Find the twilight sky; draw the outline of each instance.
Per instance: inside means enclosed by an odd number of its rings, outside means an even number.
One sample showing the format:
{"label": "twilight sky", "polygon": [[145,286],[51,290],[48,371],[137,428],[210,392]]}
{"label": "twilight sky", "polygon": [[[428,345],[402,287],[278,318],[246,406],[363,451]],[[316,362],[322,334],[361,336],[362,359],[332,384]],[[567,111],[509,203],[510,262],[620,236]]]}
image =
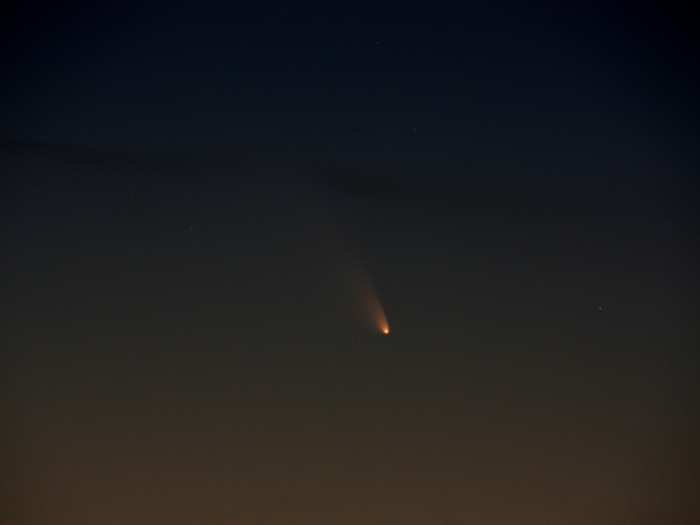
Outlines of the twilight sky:
{"label": "twilight sky", "polygon": [[[700,282],[698,271],[696,50],[687,14],[638,5],[628,8],[577,8],[477,2],[458,9],[258,8],[183,6],[155,3],[145,6],[16,7],[3,23],[0,147],[1,272],[0,451],[0,524],[387,524],[693,523],[700,514],[692,487],[700,471],[698,403]],[[377,294],[393,333],[382,337],[369,317],[378,315],[368,290]]]}

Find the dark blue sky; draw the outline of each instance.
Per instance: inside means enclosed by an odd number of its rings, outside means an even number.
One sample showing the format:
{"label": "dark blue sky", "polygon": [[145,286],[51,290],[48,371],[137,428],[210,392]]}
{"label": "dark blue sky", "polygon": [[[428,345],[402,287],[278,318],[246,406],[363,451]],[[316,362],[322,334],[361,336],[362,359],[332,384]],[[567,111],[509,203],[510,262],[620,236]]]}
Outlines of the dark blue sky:
{"label": "dark blue sky", "polygon": [[694,111],[689,111],[695,78],[688,28],[681,25],[683,14],[647,9],[552,8],[478,2],[451,11],[375,9],[369,10],[217,7],[154,5],[143,7],[77,7],[58,9],[21,9],[9,23],[6,69],[13,81],[5,85],[5,134],[49,142],[153,145],[252,142],[350,150],[463,151],[476,141],[510,145],[565,134],[574,139],[633,131],[641,135],[687,135]]}

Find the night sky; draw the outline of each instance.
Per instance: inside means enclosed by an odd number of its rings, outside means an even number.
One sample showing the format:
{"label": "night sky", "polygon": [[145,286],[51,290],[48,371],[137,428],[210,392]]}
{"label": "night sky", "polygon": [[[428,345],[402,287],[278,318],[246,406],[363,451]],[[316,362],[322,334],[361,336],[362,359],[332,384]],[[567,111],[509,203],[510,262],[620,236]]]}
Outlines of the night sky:
{"label": "night sky", "polygon": [[[334,6],[312,9],[148,2],[148,6],[74,4],[70,7],[14,6],[0,24],[0,233],[0,525],[495,524],[682,524],[700,521],[696,492],[700,475],[700,290],[698,234],[698,50],[689,14],[644,4],[612,7],[476,2],[460,9]],[[381,334],[384,314],[392,332]]]}

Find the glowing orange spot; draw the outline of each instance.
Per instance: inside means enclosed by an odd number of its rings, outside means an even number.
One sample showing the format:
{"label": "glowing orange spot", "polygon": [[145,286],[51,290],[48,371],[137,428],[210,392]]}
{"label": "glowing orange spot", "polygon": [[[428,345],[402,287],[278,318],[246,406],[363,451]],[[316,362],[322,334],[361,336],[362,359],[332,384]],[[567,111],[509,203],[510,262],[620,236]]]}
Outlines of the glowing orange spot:
{"label": "glowing orange spot", "polygon": [[389,328],[388,327],[384,327],[382,330],[382,332],[384,335],[388,335],[390,332]]}

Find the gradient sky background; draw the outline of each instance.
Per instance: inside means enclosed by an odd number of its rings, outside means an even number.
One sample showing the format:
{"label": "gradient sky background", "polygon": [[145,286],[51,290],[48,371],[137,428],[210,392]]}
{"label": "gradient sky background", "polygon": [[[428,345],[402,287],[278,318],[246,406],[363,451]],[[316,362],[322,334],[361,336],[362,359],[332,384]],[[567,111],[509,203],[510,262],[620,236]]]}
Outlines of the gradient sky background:
{"label": "gradient sky background", "polygon": [[[456,9],[248,8],[167,5],[129,6],[16,7],[3,22],[0,145],[2,232],[2,309],[0,523],[15,524],[422,524],[618,524],[693,523],[697,521],[699,338],[697,80],[690,16],[651,7],[582,8],[477,2]],[[368,328],[350,275],[368,274],[386,310],[393,333],[385,338]]]}

